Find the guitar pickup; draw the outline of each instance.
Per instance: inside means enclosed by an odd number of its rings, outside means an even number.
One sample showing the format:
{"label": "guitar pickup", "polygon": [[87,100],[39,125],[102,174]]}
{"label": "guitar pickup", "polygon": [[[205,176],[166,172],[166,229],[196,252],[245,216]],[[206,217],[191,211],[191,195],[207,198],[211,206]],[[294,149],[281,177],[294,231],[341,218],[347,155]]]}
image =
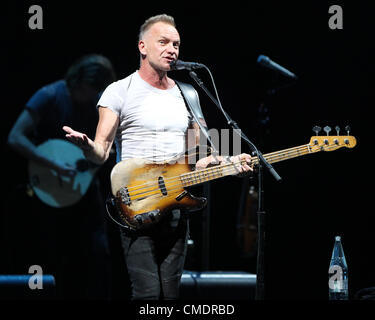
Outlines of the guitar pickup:
{"label": "guitar pickup", "polygon": [[178,202],[179,201],[185,197],[188,193],[186,190],[184,191],[175,198]]}
{"label": "guitar pickup", "polygon": [[164,181],[163,177],[159,177],[158,179],[158,183],[160,190],[162,194],[162,195],[166,196],[168,194],[167,191]]}

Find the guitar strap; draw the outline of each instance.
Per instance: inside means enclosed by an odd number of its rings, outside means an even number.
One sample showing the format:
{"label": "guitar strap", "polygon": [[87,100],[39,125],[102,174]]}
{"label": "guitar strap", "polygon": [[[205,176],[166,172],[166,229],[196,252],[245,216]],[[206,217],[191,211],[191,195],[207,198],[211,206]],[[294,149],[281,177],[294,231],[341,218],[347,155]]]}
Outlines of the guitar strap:
{"label": "guitar strap", "polygon": [[210,143],[211,147],[215,153],[219,153],[218,152],[209,135],[207,125],[200,105],[199,98],[198,94],[192,85],[175,80],[175,81],[181,92],[185,102],[189,109],[191,114],[198,125],[201,131],[205,136]]}

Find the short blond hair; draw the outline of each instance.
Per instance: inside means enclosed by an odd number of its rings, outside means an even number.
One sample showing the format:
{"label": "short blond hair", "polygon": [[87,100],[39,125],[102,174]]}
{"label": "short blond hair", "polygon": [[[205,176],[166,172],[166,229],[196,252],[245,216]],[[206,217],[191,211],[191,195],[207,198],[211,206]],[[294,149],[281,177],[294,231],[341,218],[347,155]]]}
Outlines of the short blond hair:
{"label": "short blond hair", "polygon": [[140,28],[139,36],[138,39],[139,41],[143,39],[144,35],[151,27],[151,26],[155,24],[155,23],[162,22],[172,25],[174,27],[176,27],[176,25],[173,17],[166,14],[162,14],[154,16],[153,16],[149,18],[146,20],[145,21]]}

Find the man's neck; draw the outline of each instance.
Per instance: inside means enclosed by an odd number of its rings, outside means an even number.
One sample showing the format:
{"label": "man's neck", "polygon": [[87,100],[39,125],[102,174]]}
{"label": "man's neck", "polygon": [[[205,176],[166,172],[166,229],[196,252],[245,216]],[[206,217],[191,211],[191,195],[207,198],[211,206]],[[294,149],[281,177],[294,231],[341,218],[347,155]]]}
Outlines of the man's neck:
{"label": "man's neck", "polygon": [[164,90],[169,89],[174,86],[174,81],[167,76],[167,72],[161,71],[156,70],[153,68],[148,64],[142,64],[138,72],[141,78],[148,83],[154,87]]}

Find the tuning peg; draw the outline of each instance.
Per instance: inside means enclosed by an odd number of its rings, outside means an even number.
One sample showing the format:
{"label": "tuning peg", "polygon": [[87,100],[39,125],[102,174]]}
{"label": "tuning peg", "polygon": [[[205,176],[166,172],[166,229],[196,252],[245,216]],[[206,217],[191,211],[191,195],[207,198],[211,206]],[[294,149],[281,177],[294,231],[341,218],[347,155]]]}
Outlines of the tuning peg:
{"label": "tuning peg", "polygon": [[347,130],[347,135],[349,136],[351,128],[349,128],[351,127],[347,125],[345,128],[346,132]]}
{"label": "tuning peg", "polygon": [[325,126],[323,130],[326,132],[326,133],[328,137],[330,130],[331,132],[331,127],[327,126]]}
{"label": "tuning peg", "polygon": [[340,127],[338,126],[336,126],[335,129],[337,133],[337,136],[339,136],[340,131]]}
{"label": "tuning peg", "polygon": [[321,127],[317,126],[314,126],[312,130],[314,131],[317,136],[318,136],[320,131],[321,131]]}

